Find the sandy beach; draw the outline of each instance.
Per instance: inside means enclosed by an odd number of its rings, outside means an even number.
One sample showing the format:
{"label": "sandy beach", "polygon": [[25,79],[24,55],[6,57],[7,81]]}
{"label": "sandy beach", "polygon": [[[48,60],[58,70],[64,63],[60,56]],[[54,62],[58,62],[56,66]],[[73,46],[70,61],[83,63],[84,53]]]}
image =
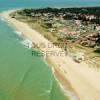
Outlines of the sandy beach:
{"label": "sandy beach", "polygon": [[[65,56],[64,52],[61,51],[63,50],[55,46],[49,41],[45,38],[38,32],[32,29],[25,23],[19,21],[15,19],[10,17],[9,14],[10,13],[14,11],[15,10],[10,10],[12,11],[7,11],[0,14],[6,21],[18,31],[21,32],[21,35],[33,42],[36,45],[45,44],[45,47],[40,46],[39,49],[41,51],[47,53],[48,50],[48,54],[47,58],[45,55],[44,59],[46,60],[55,76],[59,82],[66,94],[68,93],[67,90],[68,89],[72,90],[78,96],[79,100],[100,100],[100,71],[99,69],[97,70],[94,68],[89,67],[85,62],[80,63],[76,63],[71,57],[67,56]],[[56,52],[64,53],[61,55],[55,55],[50,53],[51,51]],[[48,44],[53,46],[49,47],[48,47]],[[72,97],[73,94],[69,96],[70,97]],[[76,100],[72,98],[71,100]]]}

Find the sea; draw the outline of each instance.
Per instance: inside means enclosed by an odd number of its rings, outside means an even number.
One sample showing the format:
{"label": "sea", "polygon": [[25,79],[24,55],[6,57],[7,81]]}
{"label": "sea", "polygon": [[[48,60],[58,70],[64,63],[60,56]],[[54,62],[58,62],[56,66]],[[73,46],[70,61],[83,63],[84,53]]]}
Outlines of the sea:
{"label": "sea", "polygon": [[[4,19],[0,18],[0,100],[68,100],[60,88],[49,67],[40,56],[33,56],[32,53],[33,51],[36,55],[38,53],[37,51],[31,48],[27,48],[25,45],[25,39],[21,37],[20,36],[20,32],[18,32],[9,25]],[[35,8],[54,7],[69,7],[94,6],[100,6],[100,0],[55,0],[0,0],[0,12],[1,12],[12,9],[19,8]]]}

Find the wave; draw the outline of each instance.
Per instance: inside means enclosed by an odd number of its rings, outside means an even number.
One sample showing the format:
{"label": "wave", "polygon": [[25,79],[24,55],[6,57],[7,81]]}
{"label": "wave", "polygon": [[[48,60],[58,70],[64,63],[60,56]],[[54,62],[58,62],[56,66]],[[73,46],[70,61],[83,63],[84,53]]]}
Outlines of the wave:
{"label": "wave", "polygon": [[65,95],[71,99],[69,100],[78,100],[78,99],[75,94],[71,91],[67,90],[68,89],[65,90],[61,84],[59,84],[63,91],[64,91],[64,95]]}
{"label": "wave", "polygon": [[30,49],[31,47],[32,49],[32,41],[31,41],[27,39],[26,39],[22,41],[21,40],[21,45],[22,43],[25,47]]}
{"label": "wave", "polygon": [[21,35],[23,33],[19,31],[14,31],[17,35]]}
{"label": "wave", "polygon": [[5,21],[5,19],[1,16],[0,15],[0,20],[3,21]]}

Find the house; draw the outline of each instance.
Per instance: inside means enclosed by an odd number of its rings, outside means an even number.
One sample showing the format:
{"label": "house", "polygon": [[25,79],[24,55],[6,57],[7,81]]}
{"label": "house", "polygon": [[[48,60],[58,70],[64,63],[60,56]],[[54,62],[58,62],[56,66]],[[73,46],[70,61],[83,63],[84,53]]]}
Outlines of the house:
{"label": "house", "polygon": [[53,28],[49,28],[48,31],[54,33],[52,32],[56,32],[57,31]]}

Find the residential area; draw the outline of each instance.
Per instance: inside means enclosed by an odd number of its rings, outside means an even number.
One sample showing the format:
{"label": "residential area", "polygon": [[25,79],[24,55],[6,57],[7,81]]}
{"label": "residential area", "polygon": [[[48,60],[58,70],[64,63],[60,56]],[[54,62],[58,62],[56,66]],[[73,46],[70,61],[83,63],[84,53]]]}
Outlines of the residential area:
{"label": "residential area", "polygon": [[[84,55],[84,59],[88,64],[90,61],[93,62],[92,60],[100,61],[100,13],[100,7],[82,8],[60,8],[62,9],[55,8],[51,8],[47,7],[49,8],[35,9],[28,9],[18,10],[18,11],[11,14],[12,18],[15,18],[24,22],[27,22],[30,26],[38,31],[42,34],[53,43],[65,43],[67,46],[67,52],[72,55],[73,54],[77,54],[78,56],[77,52],[82,53],[82,58]],[[100,66],[100,65],[97,64],[97,66]]]}

